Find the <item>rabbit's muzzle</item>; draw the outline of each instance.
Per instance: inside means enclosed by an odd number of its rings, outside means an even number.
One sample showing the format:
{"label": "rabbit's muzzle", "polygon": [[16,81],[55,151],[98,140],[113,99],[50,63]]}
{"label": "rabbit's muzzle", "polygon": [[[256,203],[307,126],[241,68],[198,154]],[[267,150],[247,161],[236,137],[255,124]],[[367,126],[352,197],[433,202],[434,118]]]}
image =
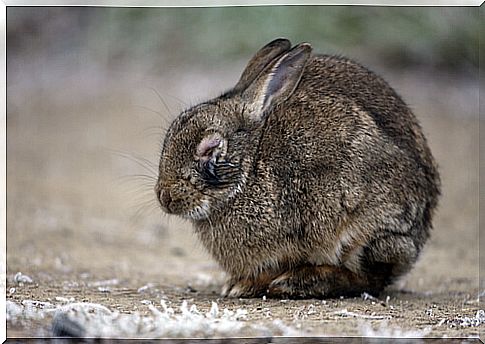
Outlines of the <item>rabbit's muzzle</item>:
{"label": "rabbit's muzzle", "polygon": [[157,198],[158,201],[161,207],[165,212],[169,213],[173,212],[170,209],[170,205],[172,202],[172,198],[170,194],[170,190],[167,188],[162,187],[160,183],[157,183],[155,187],[155,191]]}
{"label": "rabbit's muzzle", "polygon": [[168,214],[173,214],[181,216],[188,219],[197,220],[205,218],[210,214],[209,205],[209,201],[203,197],[198,191],[189,185],[183,183],[179,183],[168,185],[163,185],[162,183],[158,183],[155,187],[155,191],[162,210]]}
{"label": "rabbit's muzzle", "polygon": [[168,190],[164,190],[160,189],[157,193],[159,201],[162,207],[167,213],[171,213],[170,205],[172,202],[172,198],[170,195],[170,191]]}
{"label": "rabbit's muzzle", "polygon": [[173,186],[164,183],[158,182],[155,186],[155,192],[159,203],[163,211],[169,214],[178,214],[177,210],[180,210],[180,205],[177,206],[177,202],[173,202],[176,200],[174,196]]}

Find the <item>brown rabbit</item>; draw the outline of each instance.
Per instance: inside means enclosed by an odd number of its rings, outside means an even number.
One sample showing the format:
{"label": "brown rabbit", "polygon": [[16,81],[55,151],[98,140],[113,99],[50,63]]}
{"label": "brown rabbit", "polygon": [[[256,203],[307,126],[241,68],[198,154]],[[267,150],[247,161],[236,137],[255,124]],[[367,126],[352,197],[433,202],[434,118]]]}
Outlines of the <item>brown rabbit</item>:
{"label": "brown rabbit", "polygon": [[416,118],[397,94],[385,81],[357,63],[342,57],[313,54],[310,44],[302,43],[292,48],[288,39],[276,39],[264,47],[252,58],[235,87],[219,97],[195,106],[181,113],[170,126],[163,144],[156,192],[163,210],[190,220],[204,245],[229,275],[222,295],[233,297],[253,297],[260,296],[300,298],[349,296],[367,292],[377,294],[388,284],[411,268],[429,235],[432,218],[440,191],[440,181],[434,160]]}

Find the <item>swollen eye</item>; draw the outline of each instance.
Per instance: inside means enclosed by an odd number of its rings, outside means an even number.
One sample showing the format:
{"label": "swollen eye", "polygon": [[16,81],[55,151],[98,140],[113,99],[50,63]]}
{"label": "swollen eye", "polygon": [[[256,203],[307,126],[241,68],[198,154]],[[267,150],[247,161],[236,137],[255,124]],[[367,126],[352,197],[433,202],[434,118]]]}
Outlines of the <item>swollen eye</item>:
{"label": "swollen eye", "polygon": [[205,160],[211,159],[210,158],[210,156],[213,150],[221,144],[221,139],[213,137],[205,137],[199,144],[197,148],[197,155],[200,159]]}

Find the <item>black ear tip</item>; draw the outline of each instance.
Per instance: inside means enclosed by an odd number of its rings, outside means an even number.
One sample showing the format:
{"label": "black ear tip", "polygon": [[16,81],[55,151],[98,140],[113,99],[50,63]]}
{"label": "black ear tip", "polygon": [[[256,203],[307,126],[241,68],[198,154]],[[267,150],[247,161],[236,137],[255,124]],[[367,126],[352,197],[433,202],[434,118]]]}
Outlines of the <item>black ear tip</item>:
{"label": "black ear tip", "polygon": [[277,38],[270,42],[265,46],[265,48],[274,47],[278,46],[283,48],[285,50],[289,50],[291,47],[291,43],[288,39],[281,37],[279,38]]}

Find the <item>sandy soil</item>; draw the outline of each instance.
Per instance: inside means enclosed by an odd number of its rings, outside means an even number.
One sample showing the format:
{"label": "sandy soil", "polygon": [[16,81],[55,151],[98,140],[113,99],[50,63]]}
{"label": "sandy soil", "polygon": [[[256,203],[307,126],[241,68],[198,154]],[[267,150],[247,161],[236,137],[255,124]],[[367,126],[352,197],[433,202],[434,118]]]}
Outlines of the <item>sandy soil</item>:
{"label": "sandy soil", "polygon": [[[14,77],[9,78],[7,124],[7,299],[24,311],[6,321],[8,337],[51,335],[52,312],[34,318],[25,312],[28,305],[38,310],[45,306],[28,300],[48,302],[51,307],[77,302],[98,303],[122,314],[151,316],[150,304],[160,308],[160,300],[164,300],[178,312],[184,299],[204,312],[209,312],[214,301],[222,309],[245,309],[244,328],[231,335],[282,335],[294,333],[308,335],[458,336],[462,337],[477,336],[484,326],[479,304],[478,251],[478,86],[469,81],[418,73],[386,74],[388,79],[412,106],[421,121],[441,170],[443,185],[443,195],[431,239],[414,270],[376,299],[357,298],[326,300],[305,300],[221,299],[218,294],[224,279],[222,272],[194,238],[189,223],[162,215],[157,207],[152,189],[163,126],[188,102],[192,103],[217,94],[236,80],[240,67],[236,66],[224,74],[208,76],[200,71],[179,71],[184,77],[176,81],[123,75],[116,83],[103,84],[104,79],[99,78],[95,88],[90,84],[94,78],[76,79],[79,75],[53,82],[39,79],[26,82]],[[30,277],[33,283],[19,283],[18,271]],[[211,336],[211,332],[192,332],[192,336]],[[162,103],[151,87],[159,91],[168,109]]]}

